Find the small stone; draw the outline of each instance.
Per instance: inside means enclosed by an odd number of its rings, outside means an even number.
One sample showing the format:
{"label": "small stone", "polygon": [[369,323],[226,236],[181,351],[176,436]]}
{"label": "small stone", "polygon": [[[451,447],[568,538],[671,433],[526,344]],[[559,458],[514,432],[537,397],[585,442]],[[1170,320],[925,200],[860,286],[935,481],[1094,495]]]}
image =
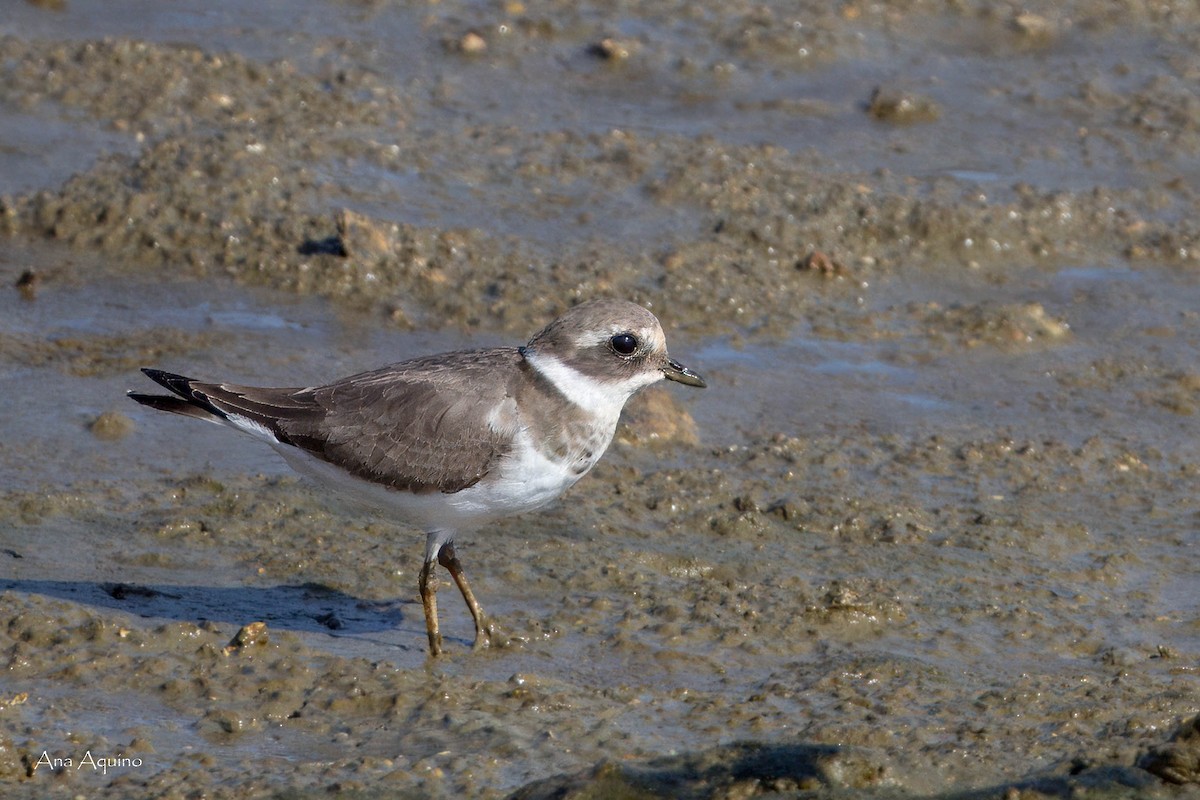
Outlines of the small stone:
{"label": "small stone", "polygon": [[936,121],[940,115],[940,111],[936,103],[930,99],[913,93],[886,87],[875,87],[867,107],[868,114],[879,120],[896,124],[909,124]]}
{"label": "small stone", "polygon": [[229,656],[250,645],[264,645],[268,643],[269,637],[266,622],[256,621],[243,626],[223,650],[224,655]]}
{"label": "small stone", "polygon": [[606,37],[599,42],[592,45],[588,48],[588,53],[603,59],[612,61],[625,60],[630,57],[631,52],[628,46],[610,37]]}
{"label": "small stone", "polygon": [[818,273],[824,277],[833,277],[844,273],[845,269],[841,262],[820,251],[814,251],[799,262],[797,268]]}
{"label": "small stone", "polygon": [[344,255],[362,263],[375,264],[391,258],[396,249],[396,233],[393,227],[386,223],[381,223],[367,216],[348,209],[341,209],[335,219],[340,244]]}
{"label": "small stone", "polygon": [[1046,43],[1058,37],[1060,26],[1055,21],[1045,16],[1027,11],[1020,11],[1013,16],[1011,20],[1012,29],[1023,36],[1029,41],[1037,43]]}
{"label": "small stone", "polygon": [[483,36],[473,31],[468,31],[457,41],[457,50],[462,53],[470,55],[476,55],[481,54],[487,50],[487,43]]}
{"label": "small stone", "polygon": [[40,283],[40,276],[33,269],[26,269],[19,277],[14,285],[21,294],[23,299],[32,301],[36,298],[37,290]]}
{"label": "small stone", "polygon": [[105,411],[89,424],[89,431],[99,439],[106,441],[113,441],[121,439],[133,431],[135,426],[132,420],[120,412],[112,411]]}

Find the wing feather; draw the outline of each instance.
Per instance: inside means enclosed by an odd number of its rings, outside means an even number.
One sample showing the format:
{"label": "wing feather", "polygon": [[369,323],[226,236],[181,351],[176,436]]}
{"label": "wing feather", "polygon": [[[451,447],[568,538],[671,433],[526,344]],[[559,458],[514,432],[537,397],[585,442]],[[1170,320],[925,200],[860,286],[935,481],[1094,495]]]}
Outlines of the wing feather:
{"label": "wing feather", "polygon": [[265,388],[186,381],[186,386],[168,387],[190,402],[229,417],[242,417],[267,429],[283,444],[297,447],[362,478],[406,491],[452,493],[470,487],[486,476],[509,450],[517,422],[511,382],[518,373],[521,359],[515,347],[457,353],[406,362],[351,376],[324,386],[304,388]]}

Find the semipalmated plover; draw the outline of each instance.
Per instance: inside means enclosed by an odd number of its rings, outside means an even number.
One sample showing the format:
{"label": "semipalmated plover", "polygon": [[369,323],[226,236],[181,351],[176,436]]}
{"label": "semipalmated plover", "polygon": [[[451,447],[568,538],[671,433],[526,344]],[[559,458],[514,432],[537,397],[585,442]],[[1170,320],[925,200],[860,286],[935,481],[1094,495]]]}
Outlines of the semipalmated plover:
{"label": "semipalmated plover", "polygon": [[624,403],[637,391],[664,378],[702,388],[704,379],[668,356],[663,330],[653,314],[633,302],[596,299],[574,307],[535,335],[526,346],[460,351],[414,359],[345,378],[323,386],[303,388],[262,388],[200,381],[150,368],[142,371],[174,396],[128,393],[132,399],[147,406],[229,426],[271,444],[293,468],[427,533],[425,559],[418,579],[432,655],[442,651],[432,573],[436,561],[450,572],[474,620],[477,647],[489,645],[493,630],[471,590],[453,546],[457,532],[545,505],[589,472],[610,444]]}

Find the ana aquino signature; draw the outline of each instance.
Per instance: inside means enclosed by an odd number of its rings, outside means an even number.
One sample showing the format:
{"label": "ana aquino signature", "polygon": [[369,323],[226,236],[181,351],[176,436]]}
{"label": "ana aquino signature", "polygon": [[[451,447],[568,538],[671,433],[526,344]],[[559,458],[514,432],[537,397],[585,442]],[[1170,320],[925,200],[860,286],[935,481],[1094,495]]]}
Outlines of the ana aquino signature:
{"label": "ana aquino signature", "polygon": [[29,772],[31,776],[40,768],[45,767],[53,771],[69,770],[80,771],[86,767],[95,772],[107,775],[109,769],[128,768],[140,768],[143,764],[143,759],[136,756],[127,756],[119,754],[115,756],[103,755],[95,755],[88,749],[78,760],[69,756],[63,757],[51,756],[45,749],[38,758],[30,767]]}

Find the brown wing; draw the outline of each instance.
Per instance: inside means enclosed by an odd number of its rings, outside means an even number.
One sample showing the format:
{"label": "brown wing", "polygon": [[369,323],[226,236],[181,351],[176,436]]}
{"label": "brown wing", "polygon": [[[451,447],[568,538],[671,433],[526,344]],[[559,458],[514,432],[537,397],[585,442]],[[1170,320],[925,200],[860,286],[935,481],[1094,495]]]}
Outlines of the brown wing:
{"label": "brown wing", "polygon": [[182,397],[224,417],[242,417],[266,428],[282,443],[296,446],[357,476],[398,489],[419,492],[456,492],[475,484],[490,471],[508,450],[517,423],[508,385],[522,359],[514,348],[448,354],[393,365],[314,388],[261,388],[186,381],[186,387],[167,386]]}

